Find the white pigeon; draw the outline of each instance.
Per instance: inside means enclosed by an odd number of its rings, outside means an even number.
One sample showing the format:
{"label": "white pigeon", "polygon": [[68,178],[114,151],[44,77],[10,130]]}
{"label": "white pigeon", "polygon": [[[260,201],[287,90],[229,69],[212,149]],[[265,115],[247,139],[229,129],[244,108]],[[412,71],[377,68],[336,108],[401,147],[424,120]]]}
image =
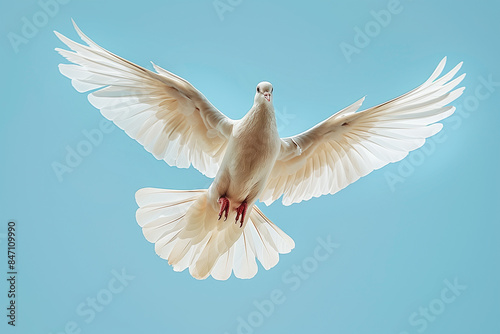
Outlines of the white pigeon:
{"label": "white pigeon", "polygon": [[454,113],[454,107],[447,105],[461,95],[464,88],[453,89],[464,79],[465,74],[453,79],[462,63],[440,77],[446,61],[445,57],[427,81],[412,91],[385,103],[360,111],[361,99],[301,134],[286,138],[279,138],[273,104],[273,87],[268,81],[257,84],[253,106],[241,120],[229,119],[212,105],[200,92],[184,79],[153,64],[156,73],[134,64],[102,48],[91,40],[74,24],[75,29],[88,46],[79,44],[56,32],[55,33],[72,51],[56,48],[58,52],[74,64],[59,64],[60,72],[72,80],[73,87],[79,92],[93,91],[88,96],[89,101],[105,116],[141,144],[158,159],[165,160],[169,165],[187,169],[191,164],[207,177],[215,178],[208,190],[171,190],[144,188],[135,193],[139,207],[136,217],[146,239],[155,244],[155,251],[179,272],[187,268],[195,279],[204,279],[211,275],[214,279],[225,280],[233,274],[239,278],[252,278],[257,271],[256,257],[267,271],[279,262],[279,253],[289,253],[294,247],[294,241],[267,218],[255,205],[257,199],[268,205],[282,196],[284,206],[328,194],[333,194],[374,170],[402,159],[411,151],[421,147],[427,138],[443,129],[439,121]]}

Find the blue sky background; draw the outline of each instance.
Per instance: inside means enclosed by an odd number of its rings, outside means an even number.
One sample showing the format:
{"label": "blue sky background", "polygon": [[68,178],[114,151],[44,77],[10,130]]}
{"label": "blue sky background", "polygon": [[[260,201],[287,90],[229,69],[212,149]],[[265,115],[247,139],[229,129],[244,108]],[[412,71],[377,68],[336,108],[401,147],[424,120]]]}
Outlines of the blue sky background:
{"label": "blue sky background", "polygon": [[[500,67],[498,63],[499,2],[492,1],[401,1],[397,7],[390,1],[298,1],[220,0],[231,8],[219,16],[212,1],[72,1],[51,8],[52,16],[39,14],[43,7],[36,1],[2,2],[1,15],[2,90],[0,220],[0,244],[5,255],[7,221],[17,221],[18,291],[17,328],[6,325],[6,279],[0,279],[1,333],[305,333],[479,333],[500,333],[500,287],[499,141]],[[65,163],[67,148],[76,149],[86,138],[83,131],[98,130],[103,118],[57,69],[58,64],[66,61],[53,50],[64,45],[51,33],[54,29],[73,39],[78,39],[69,19],[73,18],[95,42],[129,60],[151,69],[150,60],[190,81],[230,118],[241,118],[251,106],[256,83],[265,80],[273,82],[278,123],[282,137],[299,133],[367,94],[365,107],[376,105],[410,90],[426,80],[443,56],[448,56],[448,69],[463,60],[466,90],[453,117],[445,121],[443,133],[404,160],[374,172],[333,196],[325,196],[288,207],[260,205],[266,215],[294,239],[297,247],[268,272],[261,268],[252,280],[196,281],[187,272],[175,273],[144,238],[135,220],[134,192],[143,187],[182,189],[207,188],[211,181],[193,169],[177,169],[157,160],[118,128],[104,134],[101,142],[71,171],[59,180],[52,166],[54,162]],[[355,47],[356,27],[362,30],[372,26],[370,41],[346,58],[339,45],[347,43]],[[15,34],[22,37],[23,20],[39,20],[39,30],[16,47],[8,40]],[[339,246],[322,262],[313,258],[320,238],[329,238]],[[374,13],[396,7],[399,12],[376,31]],[[104,303],[92,319],[89,302],[94,297]],[[112,278],[123,269],[129,278],[122,287]],[[305,265],[311,273],[299,277],[290,270]],[[270,307],[272,292],[283,295]],[[445,290],[449,284],[461,285],[457,291]],[[5,277],[7,258],[0,259]],[[267,312],[260,311],[256,304],[268,305]]]}

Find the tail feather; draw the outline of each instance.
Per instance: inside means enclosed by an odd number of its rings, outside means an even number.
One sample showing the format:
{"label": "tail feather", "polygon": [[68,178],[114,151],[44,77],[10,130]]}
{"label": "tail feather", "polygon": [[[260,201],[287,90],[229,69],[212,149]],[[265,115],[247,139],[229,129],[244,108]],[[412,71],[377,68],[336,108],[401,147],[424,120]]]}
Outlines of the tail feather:
{"label": "tail feather", "polygon": [[294,241],[267,218],[255,205],[249,209],[247,220],[242,228],[237,224],[232,223],[235,213],[231,213],[227,221],[218,221],[218,214],[207,201],[207,190],[194,190],[186,191],[145,188],[136,192],[136,199],[139,206],[136,216],[139,223],[147,240],[155,244],[155,250],[158,255],[168,261],[175,271],[182,271],[188,268],[191,275],[198,279],[204,279],[211,275],[214,279],[223,280],[228,279],[233,271],[237,278],[252,278],[257,272],[258,268],[256,258],[260,261],[263,267],[267,270],[276,265],[279,260],[279,253],[289,253],[294,247]]}
{"label": "tail feather", "polygon": [[227,280],[230,276],[233,270],[234,252],[234,247],[231,247],[227,252],[220,256],[212,270],[212,277],[218,280]]}

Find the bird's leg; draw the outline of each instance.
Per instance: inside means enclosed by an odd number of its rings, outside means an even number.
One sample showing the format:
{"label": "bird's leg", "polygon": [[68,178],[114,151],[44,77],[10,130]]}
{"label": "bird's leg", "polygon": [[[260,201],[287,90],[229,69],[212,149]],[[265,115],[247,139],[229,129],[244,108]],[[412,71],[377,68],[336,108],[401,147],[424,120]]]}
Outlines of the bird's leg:
{"label": "bird's leg", "polygon": [[247,209],[247,203],[245,202],[243,202],[236,210],[237,213],[235,223],[237,223],[241,215],[240,225],[240,229],[242,227],[245,217]]}
{"label": "bird's leg", "polygon": [[220,204],[220,208],[219,217],[218,219],[219,221],[224,213],[224,221],[227,220],[228,215],[229,207],[230,204],[228,199],[226,197],[222,196],[221,196],[218,201],[218,203]]}

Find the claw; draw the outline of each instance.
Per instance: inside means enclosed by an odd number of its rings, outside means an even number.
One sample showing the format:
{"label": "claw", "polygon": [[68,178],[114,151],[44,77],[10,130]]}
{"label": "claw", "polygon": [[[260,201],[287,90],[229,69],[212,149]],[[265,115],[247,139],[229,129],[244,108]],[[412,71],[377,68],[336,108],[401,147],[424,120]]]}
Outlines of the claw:
{"label": "claw", "polygon": [[240,224],[240,229],[243,225],[247,209],[247,203],[245,202],[243,202],[236,210],[237,213],[235,223],[238,223],[238,221],[241,215]]}
{"label": "claw", "polygon": [[219,198],[218,203],[220,204],[220,208],[219,217],[218,219],[219,221],[224,213],[224,221],[226,221],[228,216],[229,206],[229,201],[225,196],[224,198],[223,196]]}

